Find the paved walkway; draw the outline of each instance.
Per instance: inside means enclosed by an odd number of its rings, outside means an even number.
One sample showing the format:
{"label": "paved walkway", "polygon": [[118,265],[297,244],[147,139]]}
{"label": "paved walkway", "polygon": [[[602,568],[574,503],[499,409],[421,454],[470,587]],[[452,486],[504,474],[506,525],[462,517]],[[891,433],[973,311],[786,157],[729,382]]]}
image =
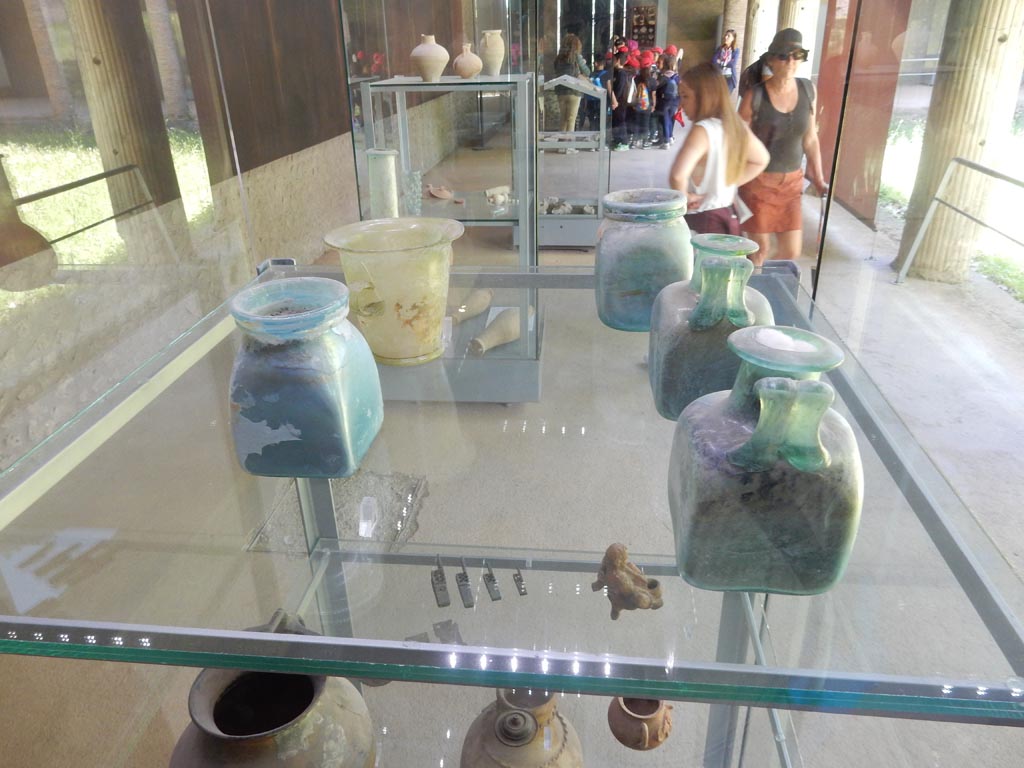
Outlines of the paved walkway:
{"label": "paved walkway", "polygon": [[[1018,517],[1020,483],[1017,456],[1024,444],[1024,395],[1019,384],[1024,378],[1024,306],[985,278],[974,273],[964,285],[949,285],[914,279],[895,286],[892,264],[899,242],[864,225],[837,205],[832,205],[817,301],[823,312],[973,516],[1018,577],[1024,574],[1024,549]],[[668,168],[676,149],[668,152],[652,150],[611,153],[611,190],[666,185]],[[805,249],[800,261],[806,287],[810,287],[810,272],[815,263],[818,201],[805,199]],[[546,255],[544,263],[589,263],[593,251],[578,254]],[[912,95],[920,101],[927,88],[912,88]]]}

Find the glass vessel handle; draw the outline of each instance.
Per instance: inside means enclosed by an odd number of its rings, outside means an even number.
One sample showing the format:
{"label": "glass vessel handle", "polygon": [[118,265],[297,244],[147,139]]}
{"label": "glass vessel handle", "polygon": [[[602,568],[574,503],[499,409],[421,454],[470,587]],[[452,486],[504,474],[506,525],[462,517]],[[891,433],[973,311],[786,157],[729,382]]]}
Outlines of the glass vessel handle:
{"label": "glass vessel handle", "polygon": [[749,441],[728,455],[730,463],[748,471],[761,471],[771,468],[781,458],[798,470],[808,472],[819,471],[829,466],[831,458],[820,439],[820,427],[822,418],[834,400],[834,391],[827,383],[815,380],[796,380],[779,377],[771,377],[759,380],[754,388],[760,402],[760,413],[757,425]]}

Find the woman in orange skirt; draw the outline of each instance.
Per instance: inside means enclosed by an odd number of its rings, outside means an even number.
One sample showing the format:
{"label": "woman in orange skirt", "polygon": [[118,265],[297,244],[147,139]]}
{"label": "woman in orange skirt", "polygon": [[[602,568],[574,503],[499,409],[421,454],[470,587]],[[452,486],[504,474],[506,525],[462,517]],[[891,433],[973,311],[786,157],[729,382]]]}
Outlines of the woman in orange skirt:
{"label": "woman in orange skirt", "polygon": [[806,174],[819,193],[824,195],[828,188],[823,176],[815,117],[815,93],[810,81],[794,77],[799,64],[807,59],[808,51],[802,47],[802,36],[796,29],[784,29],[776,34],[767,53],[773,74],[770,78],[746,91],[738,112],[768,149],[771,159],[764,172],[740,188],[738,195],[753,215],[743,223],[744,233],[759,245],[759,251],[750,258],[759,266],[768,256],[772,234],[776,234],[777,250],[772,259],[796,259],[800,254],[802,242],[801,196],[804,184],[803,160],[806,155]]}

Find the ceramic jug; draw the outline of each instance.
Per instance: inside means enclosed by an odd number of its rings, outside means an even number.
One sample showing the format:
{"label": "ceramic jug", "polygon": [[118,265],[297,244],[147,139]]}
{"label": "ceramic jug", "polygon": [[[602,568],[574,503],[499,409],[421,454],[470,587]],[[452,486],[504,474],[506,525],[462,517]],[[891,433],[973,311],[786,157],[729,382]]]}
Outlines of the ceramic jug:
{"label": "ceramic jug", "polygon": [[505,55],[505,44],[500,29],[496,30],[485,30],[479,47],[480,55],[483,66],[483,75],[488,76],[499,76]]}
{"label": "ceramic jug", "polygon": [[434,35],[423,34],[419,45],[414,48],[410,54],[410,59],[414,67],[424,82],[439,82],[444,69],[450,58],[448,51],[442,46],[436,43]]}
{"label": "ceramic jug", "polygon": [[453,71],[459,76],[464,79],[471,79],[480,73],[483,67],[483,62],[481,58],[472,52],[472,43],[464,43],[462,49],[462,53],[457,56],[453,63]]}
{"label": "ceramic jug", "polygon": [[[484,329],[484,330],[470,341],[468,350],[471,355],[477,357],[483,356],[486,352],[496,347],[518,340],[521,335],[521,313],[519,308],[509,308],[501,311],[495,317]],[[534,309],[530,305],[527,317],[534,318]]]}
{"label": "ceramic jug", "polygon": [[490,308],[493,298],[493,289],[474,289],[460,301],[454,304],[449,304],[448,309],[453,325],[457,325],[480,314]]}
{"label": "ceramic jug", "polygon": [[582,768],[583,764],[581,743],[575,729],[555,707],[555,694],[537,689],[498,689],[496,700],[481,712],[471,725],[463,743],[460,764],[461,768]]}
{"label": "ceramic jug", "polygon": [[666,702],[654,699],[626,697],[615,697],[609,704],[607,717],[610,730],[617,740],[628,748],[640,751],[653,749],[661,745],[669,736],[672,726],[671,714],[673,707]]}
{"label": "ceramic jug", "polygon": [[[369,712],[359,692],[347,679],[332,677],[222,669],[206,669],[198,675],[189,693],[188,708],[192,721],[176,744],[169,763],[170,768],[306,768],[310,766],[331,766],[335,768],[371,768],[375,763],[375,736]],[[288,634],[314,634],[297,619],[279,611],[269,624],[257,629]]]}

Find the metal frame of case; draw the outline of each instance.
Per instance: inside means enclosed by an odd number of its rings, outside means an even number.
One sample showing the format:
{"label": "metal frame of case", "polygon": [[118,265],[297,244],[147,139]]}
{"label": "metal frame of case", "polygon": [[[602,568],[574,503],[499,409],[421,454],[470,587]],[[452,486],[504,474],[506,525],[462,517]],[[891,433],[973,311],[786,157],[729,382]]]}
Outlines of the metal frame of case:
{"label": "metal frame of case", "polygon": [[466,202],[459,209],[450,203],[434,204],[425,199],[423,214],[457,219],[469,226],[497,226],[515,224],[520,268],[529,268],[535,253],[533,227],[534,163],[530,160],[535,145],[531,140],[531,128],[534,124],[533,76],[528,73],[464,79],[454,76],[446,76],[436,83],[423,82],[419,77],[398,77],[360,83],[360,89],[367,148],[387,149],[382,129],[375,114],[375,98],[387,93],[396,99],[397,136],[400,167],[403,173],[411,170],[409,111],[406,96],[410,93],[442,93],[451,92],[490,93],[508,93],[513,100],[512,198],[510,202],[514,212],[490,207],[482,190],[455,190],[456,195]]}
{"label": "metal frame of case", "polygon": [[[558,131],[539,131],[538,136],[538,147],[544,159],[548,152],[571,149],[597,152],[597,177],[594,186],[596,199],[577,197],[562,200],[577,209],[590,204],[595,210],[591,213],[576,212],[567,214],[552,213],[543,208],[539,208],[538,229],[538,242],[540,246],[573,247],[591,247],[596,244],[598,228],[603,218],[603,200],[609,189],[610,166],[609,149],[605,140],[607,133],[607,91],[575,77],[566,75],[544,82],[543,91],[550,91],[560,84],[578,92],[583,96],[596,96],[599,100],[599,128],[596,134],[592,131],[575,132],[570,136]],[[542,162],[540,169],[541,192],[538,196],[540,205],[544,204],[543,186],[544,182],[544,168]],[[590,189],[589,185],[581,185],[579,189]]]}
{"label": "metal frame of case", "polygon": [[[400,173],[411,171],[409,94],[442,94],[446,93],[507,94],[511,100],[512,130],[512,175],[511,198],[506,206],[489,205],[483,190],[454,190],[455,196],[465,202],[457,206],[450,200],[423,199],[422,215],[457,219],[467,226],[510,226],[513,230],[513,241],[518,253],[518,271],[527,271],[534,264],[536,235],[534,211],[536,168],[533,135],[535,102],[533,74],[512,74],[466,78],[443,76],[439,82],[429,83],[418,77],[395,77],[384,80],[363,80],[359,85],[367,148],[398,149]],[[538,306],[534,292],[524,290],[520,307],[520,341],[516,348],[521,354],[496,358],[492,355],[480,360],[447,358],[420,366],[382,370],[382,385],[386,399],[424,399],[493,402],[530,402],[540,398],[540,360],[542,325],[539,309],[531,323],[529,308]],[[390,147],[381,118],[381,99],[394,98],[397,147]],[[451,345],[463,348],[484,318],[454,328]],[[444,376],[433,375],[439,367],[444,369]]]}

